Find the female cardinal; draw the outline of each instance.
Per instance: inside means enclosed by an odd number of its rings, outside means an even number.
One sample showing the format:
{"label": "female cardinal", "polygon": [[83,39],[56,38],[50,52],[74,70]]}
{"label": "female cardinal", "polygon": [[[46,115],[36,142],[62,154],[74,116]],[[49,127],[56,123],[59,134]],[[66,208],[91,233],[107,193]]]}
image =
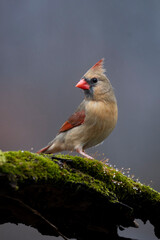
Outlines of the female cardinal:
{"label": "female cardinal", "polygon": [[118,111],[117,107],[117,103],[112,86],[105,74],[105,70],[103,66],[104,59],[102,59],[89,69],[78,83],[76,87],[83,89],[84,91],[85,98],[79,106],[75,112],[62,126],[59,131],[58,135],[44,148],[37,152],[40,153],[54,153],[66,150],[72,151],[74,150],[81,154],[87,158],[94,159],[83,151],[100,143],[111,133],[115,126],[117,121]]}

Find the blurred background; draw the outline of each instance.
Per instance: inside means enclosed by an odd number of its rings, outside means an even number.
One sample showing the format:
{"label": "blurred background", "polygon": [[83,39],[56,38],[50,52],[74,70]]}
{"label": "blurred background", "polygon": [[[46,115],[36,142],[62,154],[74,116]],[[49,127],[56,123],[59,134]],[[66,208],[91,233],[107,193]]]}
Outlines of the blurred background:
{"label": "blurred background", "polygon": [[[58,130],[67,118],[72,114],[83,98],[83,91],[74,87],[75,85],[87,70],[94,64],[103,57],[105,58],[105,67],[107,71],[107,75],[114,87],[119,109],[119,116],[118,123],[114,131],[103,144],[86,152],[96,155],[97,159],[109,158],[109,163],[119,168],[131,168],[130,172],[125,174],[134,174],[136,179],[160,191],[160,176],[159,172],[160,166],[160,84],[160,0],[154,0],[83,0],[79,1],[71,0],[11,0],[0,0],[0,149],[4,151],[13,150],[27,150],[35,152],[46,145],[56,135]],[[19,226],[8,224],[0,225],[0,232],[1,240],[20,239],[48,240],[57,238],[41,236],[35,229],[27,227],[21,224]],[[152,226],[148,223],[144,226],[140,222],[141,230],[129,229],[119,233],[121,235],[143,240],[155,240]]]}

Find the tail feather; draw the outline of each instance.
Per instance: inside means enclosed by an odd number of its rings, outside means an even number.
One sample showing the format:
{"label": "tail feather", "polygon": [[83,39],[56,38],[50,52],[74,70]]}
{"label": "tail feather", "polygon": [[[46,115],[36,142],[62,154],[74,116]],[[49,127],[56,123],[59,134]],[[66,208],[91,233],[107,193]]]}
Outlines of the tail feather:
{"label": "tail feather", "polygon": [[47,146],[41,149],[37,152],[38,154],[42,153],[46,153],[48,149],[50,146],[51,145]]}

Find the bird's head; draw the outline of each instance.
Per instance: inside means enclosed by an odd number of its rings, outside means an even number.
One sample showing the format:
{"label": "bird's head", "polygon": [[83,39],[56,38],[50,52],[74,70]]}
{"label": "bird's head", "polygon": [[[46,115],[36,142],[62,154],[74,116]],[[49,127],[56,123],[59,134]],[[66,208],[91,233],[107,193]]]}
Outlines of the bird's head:
{"label": "bird's head", "polygon": [[76,87],[83,89],[85,94],[85,98],[89,100],[104,101],[116,101],[113,90],[112,86],[109,80],[105,74],[105,70],[106,71],[103,66],[104,60],[105,59],[102,59],[99,61],[87,71],[78,83],[77,83]]}

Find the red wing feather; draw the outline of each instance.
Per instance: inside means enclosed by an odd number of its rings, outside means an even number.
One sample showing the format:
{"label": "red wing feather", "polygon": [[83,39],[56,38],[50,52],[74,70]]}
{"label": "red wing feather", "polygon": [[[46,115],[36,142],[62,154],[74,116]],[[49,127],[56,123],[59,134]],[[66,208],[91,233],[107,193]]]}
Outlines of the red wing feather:
{"label": "red wing feather", "polygon": [[38,154],[42,153],[46,153],[44,152],[51,146],[47,146],[41,149],[37,152]]}
{"label": "red wing feather", "polygon": [[60,129],[59,133],[64,132],[75,127],[80,125],[83,124],[85,117],[85,111],[83,110],[78,112],[77,112],[72,115],[62,126]]}

